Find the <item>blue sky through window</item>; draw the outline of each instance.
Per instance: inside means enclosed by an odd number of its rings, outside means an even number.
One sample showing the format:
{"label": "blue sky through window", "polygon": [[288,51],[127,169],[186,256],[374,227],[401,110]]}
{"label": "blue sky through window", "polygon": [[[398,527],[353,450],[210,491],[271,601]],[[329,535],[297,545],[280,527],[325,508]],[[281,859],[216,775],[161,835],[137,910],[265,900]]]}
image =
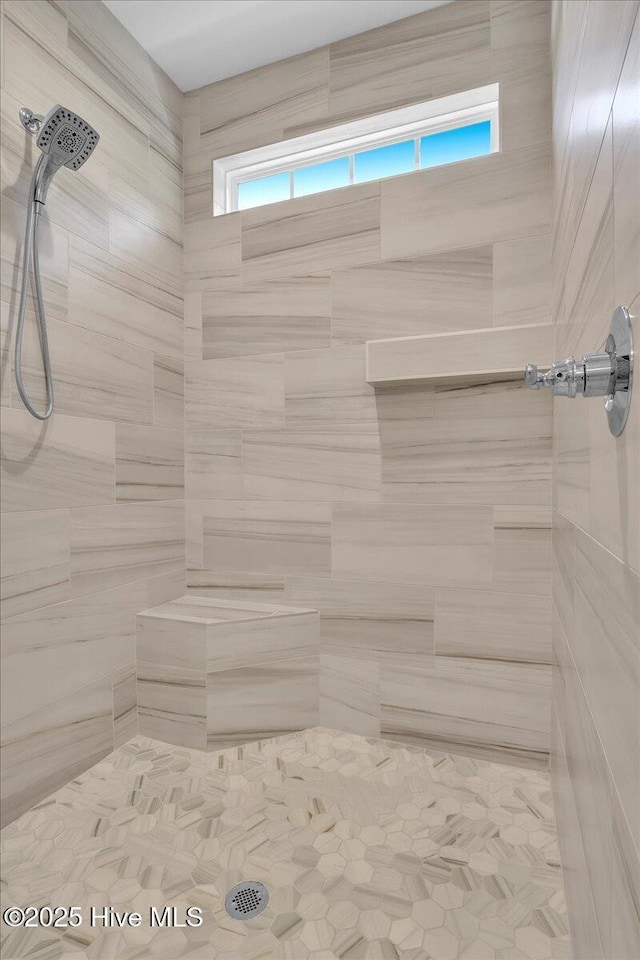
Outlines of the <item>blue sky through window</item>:
{"label": "blue sky through window", "polygon": [[384,146],[355,154],[355,163],[354,182],[359,183],[411,172],[415,169],[415,142],[413,139],[403,142]]}
{"label": "blue sky through window", "polygon": [[491,121],[484,121],[479,123],[440,132],[422,137],[420,141],[420,167],[423,169],[489,154],[491,150]]}
{"label": "blue sky through window", "polygon": [[289,172],[280,173],[244,182],[238,183],[238,209],[241,210],[255,207],[279,201],[289,198],[290,193],[289,186]]}
{"label": "blue sky through window", "polygon": [[294,170],[294,197],[300,197],[349,185],[349,160],[347,156],[305,167]]}

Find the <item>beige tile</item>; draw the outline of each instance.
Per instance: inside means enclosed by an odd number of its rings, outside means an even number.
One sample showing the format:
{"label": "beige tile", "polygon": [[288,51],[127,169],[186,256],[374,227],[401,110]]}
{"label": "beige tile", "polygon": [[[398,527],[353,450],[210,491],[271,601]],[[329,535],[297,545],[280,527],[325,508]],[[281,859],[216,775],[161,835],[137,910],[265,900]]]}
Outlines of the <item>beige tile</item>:
{"label": "beige tile", "polygon": [[207,742],[205,673],[201,671],[138,659],[137,664],[138,727],[141,734],[170,743],[205,751]]}
{"label": "beige tile", "polygon": [[493,321],[493,302],[492,295],[493,261],[491,245],[409,260],[391,261],[332,271],[332,341],[334,345],[360,343],[371,339],[451,332],[456,330],[489,327]]}
{"label": "beige tile", "polygon": [[[591,410],[587,402],[582,403],[583,398],[576,398],[576,402],[567,401],[565,398],[554,399],[553,441],[554,439],[554,488],[553,493],[554,505],[568,520],[585,529],[589,528],[589,512],[591,461],[589,417]],[[601,416],[603,411],[597,411]]]}
{"label": "beige tile", "polygon": [[612,834],[612,809],[609,782],[610,772],[594,723],[594,718],[585,697],[576,666],[563,634],[556,621],[554,632],[554,702],[563,701],[563,730],[567,761],[578,820],[583,842],[586,866],[596,911],[596,920],[606,957],[611,932]]}
{"label": "beige tile", "polygon": [[128,260],[143,273],[150,283],[161,279],[170,290],[179,297],[182,293],[183,285],[183,269],[182,246],[172,238],[111,205],[110,210],[110,250],[115,256]]}
{"label": "beige tile", "polygon": [[242,481],[245,496],[263,499],[279,499],[329,501],[335,500],[378,501],[380,497],[380,443],[377,424],[364,422],[360,424],[329,424],[322,426],[317,424],[274,430],[244,430],[242,442]]}
{"label": "beige tile", "polygon": [[482,330],[370,341],[366,345],[367,367],[366,377],[369,382],[381,385],[426,380],[435,384],[441,384],[459,377],[459,384],[481,380],[511,380],[523,376],[527,362],[538,362],[541,366],[553,350],[553,324],[545,323],[496,328],[490,327]]}
{"label": "beige tile", "polygon": [[110,206],[170,241],[173,241],[177,248],[170,254],[171,247],[168,243],[165,249],[171,261],[177,256],[181,261],[183,224],[183,208],[181,162],[179,158],[177,168],[159,154],[152,148],[146,183],[142,184],[133,184],[123,176],[111,175],[109,188]]}
{"label": "beige tile", "polygon": [[67,417],[57,414],[44,426],[32,418],[26,411],[4,409],[2,420],[2,511],[7,512],[71,507],[115,502],[115,424],[101,421]]}
{"label": "beige tile", "polygon": [[375,422],[377,418],[375,390],[365,380],[365,348],[361,345],[335,347],[325,350],[304,351],[285,354],[285,419],[288,427],[330,423]]}
{"label": "beige tile", "polygon": [[185,440],[185,480],[187,497],[194,499],[236,499],[243,493],[241,429],[222,430],[213,428],[187,429]]}
{"label": "beige tile", "polygon": [[459,248],[479,245],[511,238],[533,236],[547,232],[550,226],[550,166],[548,145],[540,145],[456,163],[385,181],[381,185],[381,210],[382,254],[384,259],[410,257]]}
{"label": "beige tile", "polygon": [[[41,224],[40,263],[43,296],[47,309],[47,318],[66,319],[68,310],[69,241],[67,232],[45,218]],[[3,196],[1,235],[2,300],[10,305],[10,314],[15,325],[22,279],[22,253],[26,216],[26,209],[23,204],[25,197],[20,198],[21,202],[17,203]],[[35,304],[30,286],[27,304],[26,328],[35,327]],[[3,118],[3,132],[9,121]]]}
{"label": "beige tile", "polygon": [[72,695],[75,689],[93,681],[98,677],[121,669],[135,660],[135,616],[140,610],[180,595],[184,592],[184,577],[181,569],[172,573],[130,583],[21,614],[3,622],[2,653],[3,690],[2,703],[3,723],[38,709],[46,703]]}
{"label": "beige tile", "polygon": [[524,56],[531,46],[549,41],[549,4],[538,0],[491,0],[491,47],[493,51],[518,49],[520,56]]}
{"label": "beige tile", "polygon": [[184,566],[184,506],[179,500],[151,503],[120,504],[104,507],[77,508],[71,512],[71,595],[77,597],[96,592],[112,586],[175,571]]}
{"label": "beige tile", "polygon": [[332,112],[359,114],[375,112],[426,99],[479,84],[465,84],[469,64],[488,68],[490,50],[489,3],[482,1],[442,7],[333,43],[330,48],[330,107]]}
{"label": "beige tile", "polygon": [[380,687],[379,664],[370,660],[359,660],[322,654],[320,658],[320,697],[319,720],[321,725],[365,736],[380,736]]}
{"label": "beige tile", "polygon": [[575,540],[576,528],[558,512],[554,510],[552,535],[553,547],[553,564],[552,585],[553,601],[564,632],[567,638],[572,642],[575,634],[574,613]]}
{"label": "beige tile", "polygon": [[499,592],[544,596],[551,596],[552,556],[551,531],[551,511],[549,506],[515,506],[497,505],[493,509],[495,548],[494,556],[493,589]]}
{"label": "beige tile", "polygon": [[219,749],[221,745],[243,742],[254,738],[259,730],[259,737],[271,737],[317,725],[318,721],[318,655],[291,658],[272,664],[255,664],[240,668],[220,671],[207,676],[207,743],[209,749]]}
{"label": "beige tile", "polygon": [[[196,224],[201,224],[206,231],[205,225],[210,222],[214,211],[212,188],[212,159],[204,150],[193,156],[185,156],[183,160],[184,184],[184,214],[185,234],[190,231]],[[195,118],[198,128],[198,142],[199,140],[199,118]],[[192,118],[187,118],[186,122],[192,125]]]}
{"label": "beige tile", "polygon": [[614,795],[612,804],[613,820],[613,852],[611,906],[611,933],[610,956],[629,956],[640,955],[640,860],[625,818]]}
{"label": "beige tile", "polygon": [[[103,336],[70,323],[49,318],[47,324],[54,383],[56,412],[74,417],[85,417],[151,424],[153,415],[153,355],[148,351],[108,336]],[[25,327],[23,354],[23,375],[26,391],[38,408],[44,405],[45,397],[41,352],[36,325]],[[20,405],[17,387],[13,384],[12,403],[15,407]]]}
{"label": "beige tile", "polygon": [[331,559],[331,506],[320,503],[269,501],[202,501],[203,513],[204,567],[213,570],[282,575],[293,574],[324,576],[329,574]]}
{"label": "beige tile", "polygon": [[494,324],[499,326],[550,322],[551,317],[552,274],[551,269],[551,237],[546,235],[516,240],[503,241],[494,245]]}
{"label": "beige tile", "polygon": [[[186,291],[207,290],[214,290],[220,287],[228,287],[230,283],[239,282],[241,266],[240,229],[241,213],[213,217],[211,207],[206,218],[198,222],[185,224],[184,235],[184,257],[185,287]],[[212,167],[209,160],[209,172]]]}
{"label": "beige tile", "polygon": [[638,724],[638,692],[640,685],[640,578],[595,541],[577,529],[575,545],[575,585],[574,589],[575,635],[571,647],[577,668],[609,766],[637,845],[640,849],[640,829],[636,812],[640,804],[640,760],[636,747]]}
{"label": "beige tile", "polygon": [[445,742],[460,752],[473,756],[475,750],[490,751],[495,759],[510,757],[519,763],[527,760],[542,763],[547,761],[549,735],[550,690],[544,685],[537,683],[520,683],[480,675],[473,669],[450,671],[415,667],[400,663],[389,667],[381,674],[382,708],[382,736],[390,736],[410,742]]}
{"label": "beige tile", "polygon": [[10,617],[67,599],[69,592],[70,560],[69,525],[68,513],[62,510],[32,511],[5,515],[2,521],[2,580],[1,584],[2,618]]}
{"label": "beige tile", "polygon": [[330,281],[328,275],[290,278],[217,290],[202,295],[202,347],[204,359],[275,353],[279,351],[321,348],[330,346],[331,307],[330,302]]}
{"label": "beige tile", "polygon": [[184,360],[203,360],[202,327],[202,294],[198,291],[186,293],[184,297]]}
{"label": "beige tile", "polygon": [[184,430],[184,363],[174,358],[155,354],[153,358],[154,410],[154,425],[177,430]]}
{"label": "beige tile", "polygon": [[245,622],[241,620],[212,626],[207,630],[207,672],[209,685],[215,684],[215,675],[220,671],[250,666],[257,663],[272,664],[306,656],[317,656],[319,651],[319,615],[314,612],[288,612],[284,607],[281,612],[252,621]]}
{"label": "beige tile", "polygon": [[435,593],[435,642],[436,662],[443,669],[455,669],[459,663],[465,664],[467,660],[485,660],[490,663],[551,664],[551,607],[548,597],[530,596],[443,588],[437,587]]}
{"label": "beige tile", "polygon": [[174,500],[184,496],[184,443],[182,431],[145,426],[116,424],[116,498],[117,502],[160,500]]}
{"label": "beige tile", "polygon": [[434,620],[433,590],[422,585],[365,581],[310,578],[291,576],[286,579],[286,601],[312,606],[321,612],[321,652],[331,657],[354,656],[360,664],[369,661],[414,663],[420,665],[431,665],[434,652]]}
{"label": "beige tile", "polygon": [[338,578],[365,579],[438,585],[482,585],[491,581],[493,561],[492,555],[493,535],[491,507],[385,503],[380,505],[336,504],[333,509],[332,540],[332,575]]}
{"label": "beige tile", "polygon": [[[492,78],[499,83],[500,95],[500,129],[501,149],[508,151],[537,144],[547,144],[551,152],[552,82],[549,37],[535,41],[535,30],[519,34],[529,48],[524,50],[516,44],[495,50],[492,55]],[[550,3],[534,1],[526,5],[533,14],[532,19],[539,19],[542,32],[548,32]]]}
{"label": "beige tile", "polygon": [[[640,391],[634,391],[632,395],[628,422],[621,437],[615,439],[610,432],[607,419],[600,402],[589,406],[588,438],[589,442],[588,482],[589,508],[588,530],[594,538],[640,574]],[[631,305],[633,339],[636,344],[640,335],[640,296]]]}
{"label": "beige tile", "polygon": [[111,678],[105,677],[81,689],[74,691],[74,695],[57,701],[6,725],[2,735],[2,753],[4,784],[3,822],[8,822],[91,766],[113,749],[113,734]]}
{"label": "beige tile", "polygon": [[629,305],[640,293],[640,109],[638,91],[640,72],[640,22],[636,19],[635,27],[630,40],[613,106],[614,196],[614,249],[615,271],[615,303]]}
{"label": "beige tile", "polygon": [[298,123],[320,120],[327,114],[328,88],[328,49],[324,47],[276,62],[202,88],[200,92],[201,146],[211,158],[223,156],[283,139],[284,129]]}
{"label": "beige tile", "polygon": [[313,196],[303,197],[246,211],[241,214],[242,274],[244,282],[273,279],[284,276],[299,276],[334,268],[371,262],[380,259],[380,185],[376,183],[353,186]]}
{"label": "beige tile", "polygon": [[87,242],[71,236],[70,243],[69,298],[69,321],[92,331],[150,350],[182,358],[182,305],[180,296],[165,282],[162,274],[152,280],[129,259],[120,259]]}
{"label": "beige tile", "polygon": [[112,677],[113,714],[114,734],[114,749],[128,741],[137,734],[137,702],[136,679],[136,666],[134,662],[115,672]]}
{"label": "beige tile", "polygon": [[508,402],[513,391],[506,390],[502,415],[481,417],[482,396],[476,398],[480,407],[475,418],[455,419],[451,417],[398,420],[381,423],[382,485],[383,499],[402,502],[459,503],[545,504],[550,502],[551,486],[551,426],[550,403],[532,405],[531,417],[510,416]]}
{"label": "beige tile", "polygon": [[185,379],[185,392],[186,414],[190,425],[197,428],[212,427],[227,429],[241,427],[277,427],[284,423],[284,359],[282,355],[273,354],[264,356],[218,360],[193,361],[186,364]]}
{"label": "beige tile", "polygon": [[285,603],[285,576],[274,574],[263,574],[252,572],[224,571],[201,569],[187,569],[187,588],[190,595],[204,596],[216,599],[245,600],[260,602]]}
{"label": "beige tile", "polygon": [[185,556],[187,568],[203,569],[203,510],[201,501],[187,499],[184,501],[185,515]]}

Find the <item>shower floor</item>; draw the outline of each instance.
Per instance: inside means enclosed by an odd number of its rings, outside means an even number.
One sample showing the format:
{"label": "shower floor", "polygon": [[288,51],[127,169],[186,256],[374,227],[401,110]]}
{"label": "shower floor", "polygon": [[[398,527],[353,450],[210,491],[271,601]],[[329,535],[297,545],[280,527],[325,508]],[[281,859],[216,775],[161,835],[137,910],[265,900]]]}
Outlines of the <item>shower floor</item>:
{"label": "shower floor", "polygon": [[[225,958],[340,958],[440,960],[496,958],[542,960],[571,957],[570,944],[548,776],[542,772],[463,758],[315,727],[297,734],[207,754],[139,737],[132,740],[2,831],[3,906],[79,906],[83,923],[73,928],[3,929],[3,959],[115,958]],[[270,889],[270,902],[262,914],[246,922],[230,919],[223,908],[226,890],[244,880],[260,880]],[[186,907],[201,908],[202,926],[151,927],[148,911],[166,906],[175,906],[177,921],[184,924]],[[115,912],[138,911],[142,925],[118,927]],[[113,926],[103,927],[100,914],[107,906]],[[90,926],[92,906],[100,913]]]}

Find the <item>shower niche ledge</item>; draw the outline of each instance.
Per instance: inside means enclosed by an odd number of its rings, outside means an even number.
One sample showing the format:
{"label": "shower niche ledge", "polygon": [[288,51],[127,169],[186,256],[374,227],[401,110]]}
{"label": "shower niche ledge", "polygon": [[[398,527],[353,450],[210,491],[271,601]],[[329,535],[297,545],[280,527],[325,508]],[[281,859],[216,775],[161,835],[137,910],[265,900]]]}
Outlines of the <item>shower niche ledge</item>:
{"label": "shower niche ledge", "polygon": [[453,381],[463,384],[511,380],[522,377],[530,355],[545,358],[553,352],[553,324],[546,323],[485,328],[451,333],[366,341],[366,381],[376,387],[404,384],[430,384],[435,386]]}
{"label": "shower niche ledge", "polygon": [[317,610],[262,603],[230,601],[187,595],[137,614],[137,672],[139,733],[174,744],[202,750],[212,750],[292,732],[319,724],[319,614]]}

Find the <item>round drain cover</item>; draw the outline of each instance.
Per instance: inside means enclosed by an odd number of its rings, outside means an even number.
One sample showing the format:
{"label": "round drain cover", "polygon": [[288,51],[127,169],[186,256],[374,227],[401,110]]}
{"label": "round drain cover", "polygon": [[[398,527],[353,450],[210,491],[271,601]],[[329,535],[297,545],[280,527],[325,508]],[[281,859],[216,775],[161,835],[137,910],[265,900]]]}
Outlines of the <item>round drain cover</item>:
{"label": "round drain cover", "polygon": [[231,917],[242,920],[254,917],[262,913],[268,904],[269,898],[269,893],[266,887],[260,881],[249,881],[235,885],[227,893],[225,899],[225,907],[227,912]]}

